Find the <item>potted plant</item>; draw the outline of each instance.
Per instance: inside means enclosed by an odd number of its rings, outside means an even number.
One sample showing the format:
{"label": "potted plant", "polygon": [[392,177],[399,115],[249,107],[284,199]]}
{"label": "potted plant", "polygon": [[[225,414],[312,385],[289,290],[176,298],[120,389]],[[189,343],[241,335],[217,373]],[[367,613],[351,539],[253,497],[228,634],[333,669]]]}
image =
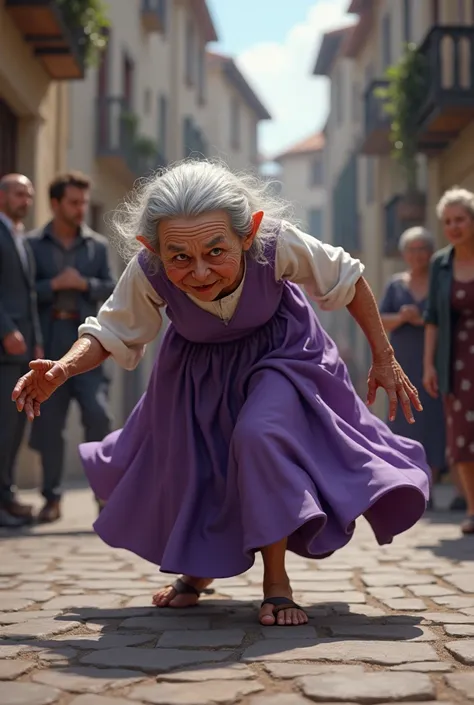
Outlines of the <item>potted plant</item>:
{"label": "potted plant", "polygon": [[87,65],[91,66],[97,64],[100,54],[106,46],[108,37],[107,32],[109,25],[108,11],[107,6],[103,0],[55,0],[63,15],[65,23],[68,29],[77,36]]}
{"label": "potted plant", "polygon": [[386,70],[387,86],[378,90],[378,94],[383,102],[384,109],[390,118],[390,140],[392,147],[392,156],[402,169],[405,178],[406,190],[397,207],[397,213],[400,220],[405,222],[424,221],[425,215],[426,197],[418,188],[418,163],[417,118],[422,105],[426,89],[426,75],[427,67],[425,58],[418,50],[416,44],[408,44],[399,62]]}

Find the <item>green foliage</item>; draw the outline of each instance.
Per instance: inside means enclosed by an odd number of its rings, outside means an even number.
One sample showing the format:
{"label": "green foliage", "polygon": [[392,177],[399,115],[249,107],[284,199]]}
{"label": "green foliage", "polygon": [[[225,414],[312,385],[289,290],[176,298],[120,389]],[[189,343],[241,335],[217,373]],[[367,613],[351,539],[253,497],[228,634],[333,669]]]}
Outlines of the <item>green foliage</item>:
{"label": "green foliage", "polygon": [[83,49],[87,65],[91,66],[97,64],[100,54],[104,49],[107,43],[107,38],[105,30],[109,27],[109,21],[107,7],[102,0],[56,0],[57,5],[59,6],[64,17],[65,23],[72,32],[76,35],[78,29],[82,29],[81,36],[79,41]]}
{"label": "green foliage", "polygon": [[392,145],[392,156],[400,164],[406,176],[408,190],[415,190],[417,183],[417,118],[426,92],[427,64],[425,58],[418,50],[416,44],[408,44],[399,62],[387,69],[386,74],[388,86],[377,91],[377,95],[383,102],[385,111],[389,115],[391,122],[390,140]]}
{"label": "green foliage", "polygon": [[157,155],[158,149],[158,145],[156,141],[149,137],[141,135],[137,137],[134,144],[134,147],[138,155],[145,157],[153,157]]}

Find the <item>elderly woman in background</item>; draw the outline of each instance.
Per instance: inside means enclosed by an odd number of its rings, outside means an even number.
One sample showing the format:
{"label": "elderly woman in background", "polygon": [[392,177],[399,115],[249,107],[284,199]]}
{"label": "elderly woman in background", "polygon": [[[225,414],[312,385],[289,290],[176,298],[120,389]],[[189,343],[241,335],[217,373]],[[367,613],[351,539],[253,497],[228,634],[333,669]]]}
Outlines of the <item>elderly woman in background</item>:
{"label": "elderly woman in background", "polygon": [[456,187],[444,193],[437,207],[437,213],[443,225],[445,235],[450,244],[435,255],[432,261],[428,302],[425,314],[425,347],[423,384],[426,390],[433,398],[444,397],[447,431],[448,461],[455,464],[463,487],[467,505],[467,517],[461,526],[464,534],[474,534],[474,285],[474,194],[464,189]]}
{"label": "elderly woman in background", "polygon": [[419,391],[424,410],[416,424],[409,424],[402,414],[398,413],[394,421],[389,422],[392,432],[419,441],[424,446],[435,481],[445,464],[445,425],[442,400],[431,398],[423,388],[422,382],[423,374],[424,327],[423,312],[427,304],[429,281],[429,263],[434,250],[434,238],[424,227],[414,227],[405,231],[400,238],[399,248],[406,265],[406,270],[393,276],[386,288],[380,307],[381,316],[385,329],[390,335],[390,342],[401,365]]}

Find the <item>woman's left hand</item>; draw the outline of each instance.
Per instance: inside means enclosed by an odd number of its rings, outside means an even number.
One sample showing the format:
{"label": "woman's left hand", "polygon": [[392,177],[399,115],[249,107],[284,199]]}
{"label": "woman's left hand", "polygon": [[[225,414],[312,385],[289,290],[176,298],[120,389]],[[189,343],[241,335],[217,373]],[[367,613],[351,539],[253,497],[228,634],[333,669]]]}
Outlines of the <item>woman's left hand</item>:
{"label": "woman's left hand", "polygon": [[405,417],[410,424],[415,422],[412,411],[412,404],[416,411],[423,411],[417,390],[408,378],[393,355],[391,354],[379,359],[375,358],[369,371],[367,403],[370,407],[375,401],[377,389],[380,387],[386,390],[389,400],[389,417],[390,421],[394,420],[396,415],[398,403],[400,403]]}

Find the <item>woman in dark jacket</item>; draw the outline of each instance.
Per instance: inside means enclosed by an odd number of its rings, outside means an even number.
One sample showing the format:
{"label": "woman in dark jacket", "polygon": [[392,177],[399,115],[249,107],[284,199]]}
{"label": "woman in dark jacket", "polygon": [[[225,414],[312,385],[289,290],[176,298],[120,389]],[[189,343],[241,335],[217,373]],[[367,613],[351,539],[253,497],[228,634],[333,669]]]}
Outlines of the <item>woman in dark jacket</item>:
{"label": "woman in dark jacket", "polygon": [[455,187],[444,194],[438,205],[437,212],[450,245],[434,255],[431,265],[429,294],[425,316],[425,347],[423,384],[426,390],[432,397],[443,396],[445,405],[448,462],[455,464],[464,489],[467,506],[467,517],[461,526],[464,534],[474,534],[474,193]]}

